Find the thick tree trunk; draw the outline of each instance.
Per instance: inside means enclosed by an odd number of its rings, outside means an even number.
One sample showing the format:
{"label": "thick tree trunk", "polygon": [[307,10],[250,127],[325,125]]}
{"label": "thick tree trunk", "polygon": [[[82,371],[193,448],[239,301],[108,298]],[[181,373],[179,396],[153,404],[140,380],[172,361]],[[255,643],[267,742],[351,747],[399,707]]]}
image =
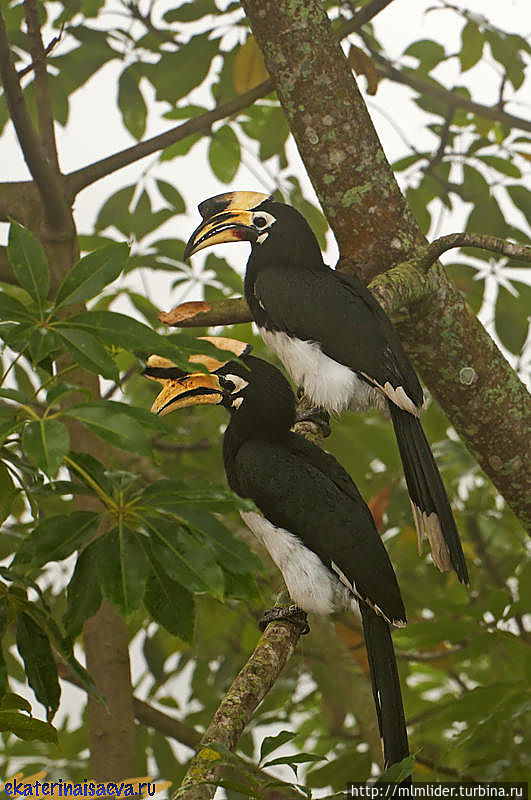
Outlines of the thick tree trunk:
{"label": "thick tree trunk", "polygon": [[[396,264],[413,258],[424,239],[397,185],[374,130],[365,105],[323,7],[319,0],[243,0],[244,8],[261,49],[304,162],[330,224],[336,236],[344,263],[339,267],[354,272],[366,282]],[[528,430],[529,408],[528,393],[443,270],[435,265],[429,280],[437,286],[429,301],[410,308],[409,321],[400,327],[401,336],[426,382],[478,462],[524,524],[531,525],[531,500],[525,485],[525,465],[530,453]]]}
{"label": "thick tree trunk", "polygon": [[[40,30],[40,10],[37,0],[23,0],[27,28],[28,48],[36,65],[35,90],[39,130],[34,127],[20,85],[19,77],[13,67],[5,24],[0,12],[0,71],[7,105],[25,159],[34,181],[3,185],[0,218],[12,217],[26,224],[40,239],[50,263],[50,291],[52,296],[79,256],[76,231],[70,204],[63,189],[64,179],[59,169],[45,55]],[[88,668],[109,705],[110,713],[94,700],[89,698],[89,717],[92,775],[102,780],[121,777],[134,777],[135,765],[133,698],[129,672],[128,637],[124,621],[105,602],[99,611],[87,624],[85,645]],[[72,447],[101,457],[102,443],[80,425],[74,423],[70,428]],[[69,374],[69,380],[96,397],[100,393],[97,377],[78,368]],[[69,403],[75,402],[75,395],[70,395]],[[87,507],[86,499],[78,504]]]}

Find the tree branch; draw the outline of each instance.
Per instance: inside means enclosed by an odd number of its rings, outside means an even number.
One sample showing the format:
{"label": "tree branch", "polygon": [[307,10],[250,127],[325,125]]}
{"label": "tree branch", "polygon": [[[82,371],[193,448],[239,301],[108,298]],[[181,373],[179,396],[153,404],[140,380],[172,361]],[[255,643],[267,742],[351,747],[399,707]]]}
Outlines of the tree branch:
{"label": "tree branch", "polygon": [[28,35],[29,49],[35,74],[35,92],[41,143],[48,159],[54,166],[58,173],[59,168],[52,109],[49,91],[46,57],[46,53],[41,35],[39,7],[35,0],[24,0],[24,9]]}
{"label": "tree branch", "polygon": [[439,238],[430,243],[415,263],[421,270],[432,265],[443,253],[450,249],[460,247],[472,247],[494,252],[510,258],[531,263],[531,247],[511,242],[491,235],[471,233],[454,233]]}
{"label": "tree branch", "polygon": [[167,131],[68,174],[66,180],[68,194],[73,198],[84,188],[115,171],[135,162],[193,134],[208,132],[214,122],[236,113],[273,91],[273,84],[271,80],[267,80],[245,93],[240,95],[210,111],[193,118]]}
{"label": "tree branch", "polygon": [[292,654],[300,635],[300,629],[289,622],[280,621],[269,624],[251,656],[234,681],[225,697],[221,702],[201,740],[201,744],[185,775],[180,788],[175,796],[187,800],[210,800],[216,789],[216,777],[219,768],[215,763],[220,760],[220,755],[208,744],[217,743],[230,750],[234,748],[245,727],[259,704],[273,685]]}
{"label": "tree branch", "polygon": [[[195,133],[207,133],[214,122],[237,113],[274,91],[273,81],[268,79],[247,92],[238,96],[207,113],[198,116],[165,132],[68,174],[67,179],[68,192],[73,199],[79,191],[113,172],[167,147]],[[338,40],[344,38],[360,28],[374,17],[393,0],[372,0],[363,9],[350,20],[344,23],[337,29],[336,36]],[[148,17],[140,16],[142,22],[148,27]],[[134,15],[135,6],[130,4],[129,8]]]}
{"label": "tree branch", "polygon": [[18,76],[11,61],[10,48],[3,17],[0,12],[0,70],[8,109],[20,143],[24,158],[33,177],[42,201],[45,218],[50,227],[56,231],[67,231],[71,236],[71,216],[65,202],[59,175],[47,158],[32,123],[19,82]]}
{"label": "tree branch", "polygon": [[531,121],[515,116],[504,111],[497,106],[491,107],[476,102],[456,92],[438,86],[428,80],[418,77],[408,70],[396,68],[383,56],[370,48],[371,57],[375,63],[380,76],[403,85],[407,85],[422,94],[427,94],[445,103],[450,108],[460,108],[471,112],[485,118],[500,122],[509,127],[527,131],[531,131]]}

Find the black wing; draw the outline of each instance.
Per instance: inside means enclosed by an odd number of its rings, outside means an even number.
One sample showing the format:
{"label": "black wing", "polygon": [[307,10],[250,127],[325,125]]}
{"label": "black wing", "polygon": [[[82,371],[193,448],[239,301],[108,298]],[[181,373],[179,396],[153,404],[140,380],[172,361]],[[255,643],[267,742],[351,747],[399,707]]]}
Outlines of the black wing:
{"label": "black wing", "polygon": [[[253,439],[241,445],[233,465],[239,493],[252,499],[270,522],[298,536],[307,547],[317,554],[323,563],[338,575],[333,563],[356,589],[359,595],[381,609],[390,620],[405,621],[405,612],[395,574],[386,550],[376,530],[369,510],[352,482],[331,456],[322,458],[317,455],[310,459],[304,451],[315,446],[305,443],[300,449],[287,447]],[[331,469],[328,458],[334,462],[338,474]]]}
{"label": "black wing", "polygon": [[383,310],[365,286],[357,279],[323,267],[315,271],[282,265],[262,266],[253,285],[246,284],[246,295],[259,325],[270,322],[275,328],[302,339],[319,342],[326,355],[375,381],[382,387],[387,381],[395,388],[402,386],[415,405],[422,406],[423,396],[418,378],[394,328]]}

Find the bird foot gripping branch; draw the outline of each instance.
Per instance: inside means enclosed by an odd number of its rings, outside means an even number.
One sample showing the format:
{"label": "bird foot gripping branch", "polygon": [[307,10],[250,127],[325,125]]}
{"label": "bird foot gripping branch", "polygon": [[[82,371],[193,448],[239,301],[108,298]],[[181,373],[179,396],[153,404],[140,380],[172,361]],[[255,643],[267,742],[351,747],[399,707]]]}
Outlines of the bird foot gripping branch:
{"label": "bird foot gripping branch", "polygon": [[297,626],[301,630],[301,635],[307,635],[310,631],[310,627],[307,620],[307,613],[296,605],[282,607],[278,606],[265,610],[259,624],[260,631],[264,632],[268,625],[273,622],[286,621]]}

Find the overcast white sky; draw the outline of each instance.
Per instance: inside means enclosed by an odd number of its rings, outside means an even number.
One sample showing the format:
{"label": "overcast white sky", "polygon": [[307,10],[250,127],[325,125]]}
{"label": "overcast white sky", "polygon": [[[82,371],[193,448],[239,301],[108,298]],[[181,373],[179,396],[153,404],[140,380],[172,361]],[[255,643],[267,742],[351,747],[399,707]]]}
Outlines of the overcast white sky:
{"label": "overcast white sky", "polygon": [[[72,98],[70,119],[66,129],[59,128],[57,135],[62,169],[67,172],[104,157],[135,142],[123,126],[116,106],[117,78],[123,64],[115,62],[103,68]],[[192,149],[193,157],[169,162],[157,167],[153,174],[173,183],[185,198],[188,214],[172,221],[156,232],[156,236],[187,238],[198,222],[196,204],[206,197],[231,188],[239,188],[271,191],[276,186],[276,176],[270,165],[265,169],[251,151],[244,154],[244,162],[230,187],[219,183],[209,170],[205,142]],[[392,58],[397,58],[410,43],[421,38],[433,38],[445,45],[448,52],[458,52],[460,45],[461,18],[448,11],[425,12],[439,0],[396,0],[375,19],[376,33]],[[407,100],[413,95],[407,88],[388,83],[381,85],[375,98],[367,98],[370,111],[389,160],[393,162],[407,151],[402,138],[388,120],[389,116],[396,121],[404,137],[419,149],[434,145],[424,130],[425,115]],[[82,192],[76,200],[75,217],[80,232],[88,233],[105,198],[122,186],[138,181],[156,159],[152,156],[110,176]],[[531,29],[531,3],[527,0],[468,0],[465,4],[468,9],[487,18],[502,29],[526,36]],[[0,140],[0,180],[22,180],[30,177],[9,125]],[[500,74],[495,66],[487,64],[473,69],[466,75],[475,99],[487,105],[496,101]],[[137,288],[148,291],[152,299],[160,308],[168,309],[180,299],[169,287],[173,278],[166,273],[156,274],[147,269],[144,285]],[[146,136],[152,136],[173,126],[160,116],[167,108],[166,104],[156,104],[145,82],[146,97],[157,113],[150,114]],[[456,212],[440,219],[436,236],[462,229],[464,209],[458,207]],[[243,247],[223,249],[223,255],[236,266],[244,267],[247,249]],[[458,76],[457,63],[454,59],[441,67],[435,75],[450,82]],[[67,697],[66,708],[77,706],[78,689],[64,687]],[[137,655],[133,660],[134,683],[139,679],[144,662]],[[198,90],[191,99],[213,107],[206,91]],[[337,251],[331,237],[327,260],[333,263]],[[297,172],[305,186],[311,191],[303,169],[300,165]],[[0,224],[0,242],[4,243],[7,235],[7,225]],[[177,4],[161,0],[156,6],[160,11]],[[524,117],[528,109],[516,106],[508,109]],[[185,682],[180,682],[175,692],[182,696],[185,689]],[[202,262],[202,253],[194,263],[197,270]],[[120,5],[112,0],[111,7],[116,9]],[[531,103],[531,90],[525,96]]]}

